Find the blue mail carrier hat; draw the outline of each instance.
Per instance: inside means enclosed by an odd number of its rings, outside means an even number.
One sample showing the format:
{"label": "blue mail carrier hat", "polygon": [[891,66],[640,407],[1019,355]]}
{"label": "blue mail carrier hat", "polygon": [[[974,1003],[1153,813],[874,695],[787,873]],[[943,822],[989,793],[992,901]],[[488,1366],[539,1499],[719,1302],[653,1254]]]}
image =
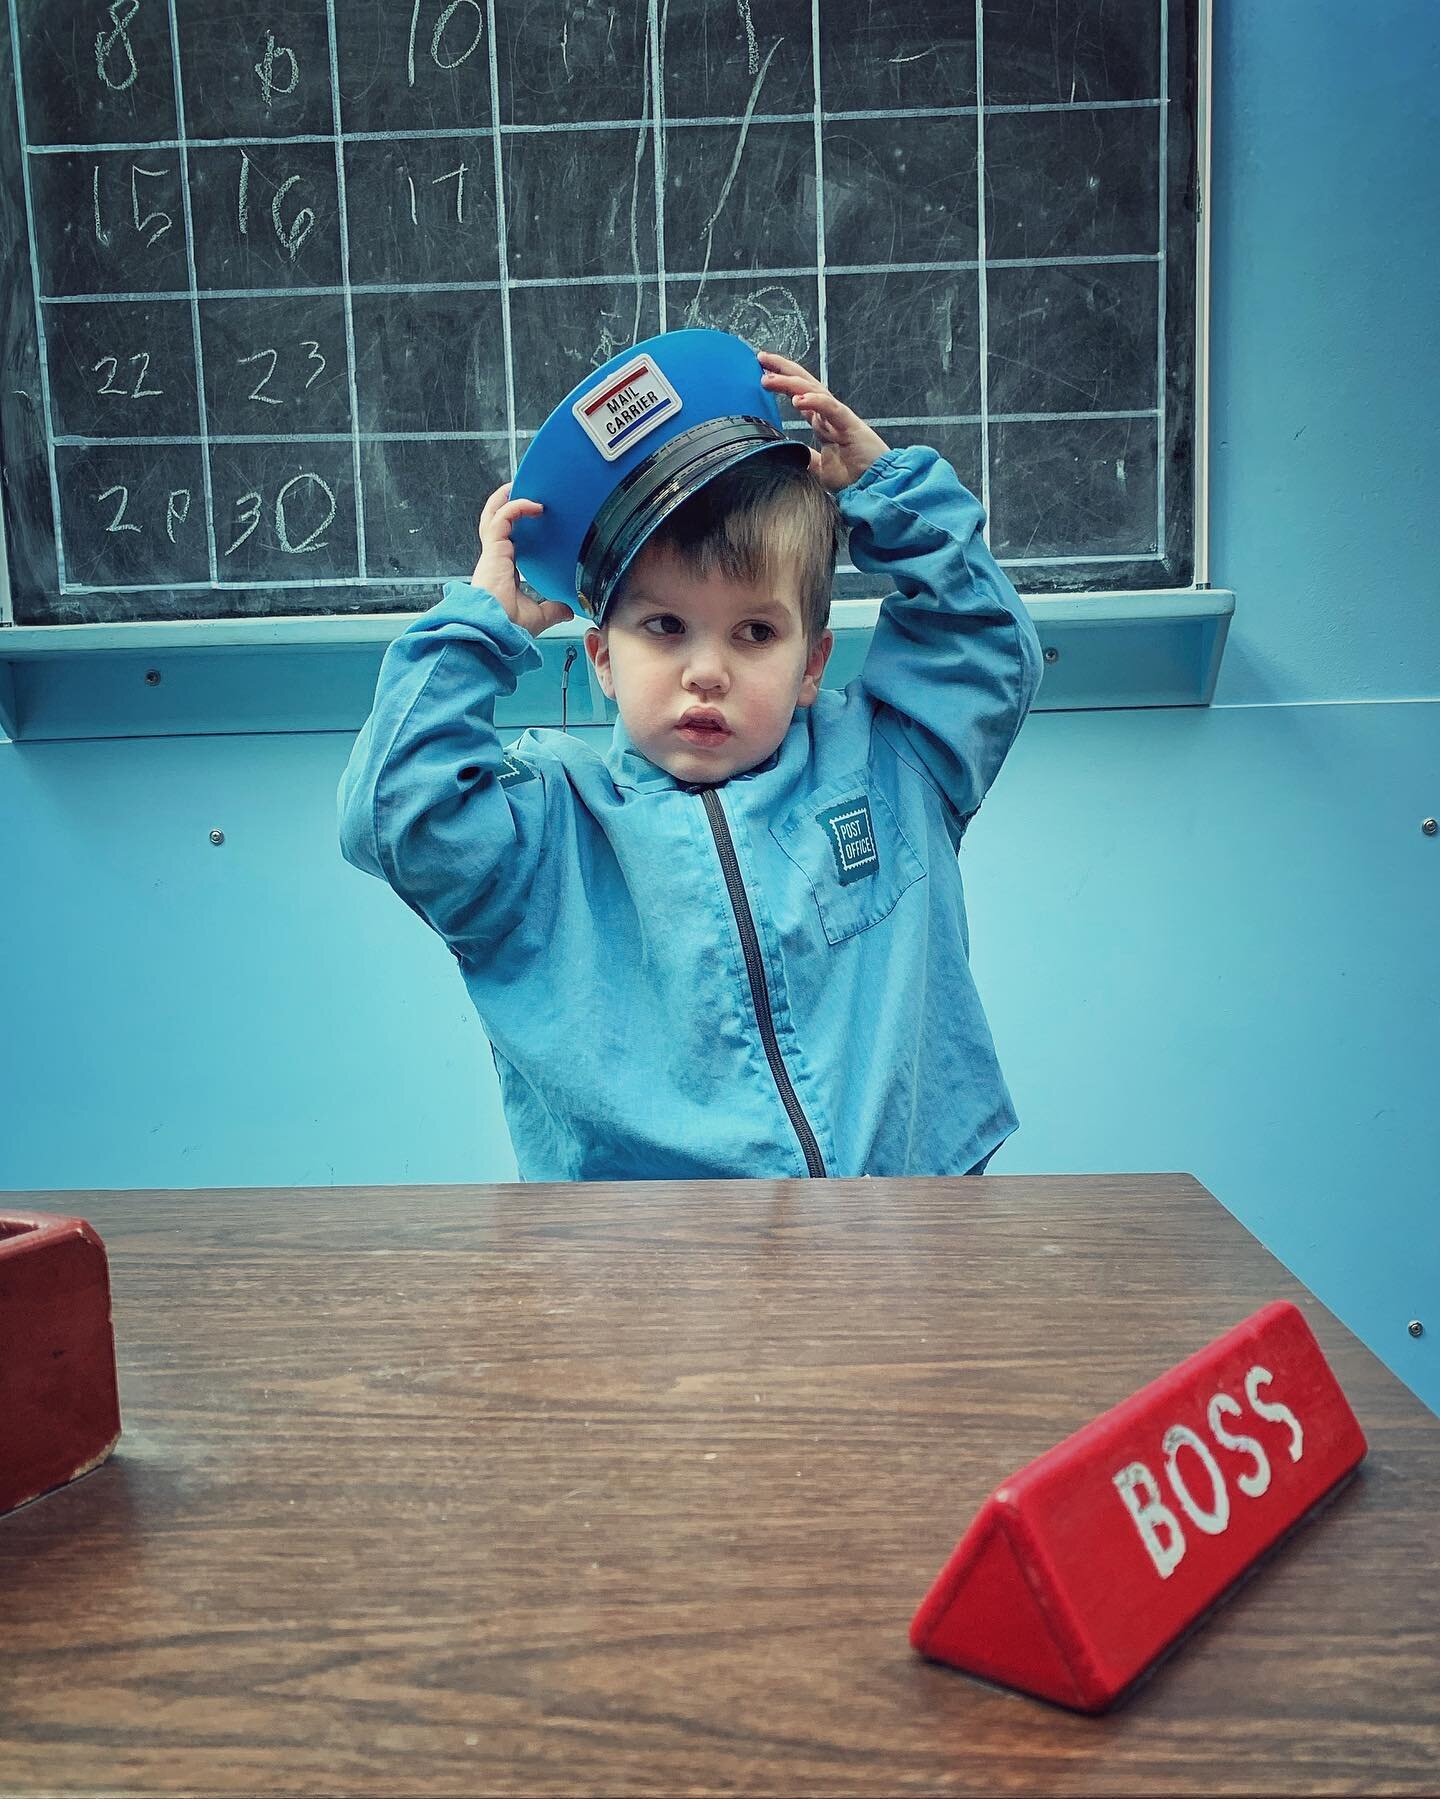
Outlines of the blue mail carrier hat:
{"label": "blue mail carrier hat", "polygon": [[608,361],[571,391],[546,420],[519,462],[510,496],[540,501],[543,515],[516,519],[511,533],[521,577],[542,596],[586,612],[600,624],[627,568],[657,525],[707,481],[754,454],[781,451],[798,462],[809,462],[805,443],[782,435],[778,400],[761,385],[762,368],[753,349],[738,337],[714,329],[685,329],[643,340]]}

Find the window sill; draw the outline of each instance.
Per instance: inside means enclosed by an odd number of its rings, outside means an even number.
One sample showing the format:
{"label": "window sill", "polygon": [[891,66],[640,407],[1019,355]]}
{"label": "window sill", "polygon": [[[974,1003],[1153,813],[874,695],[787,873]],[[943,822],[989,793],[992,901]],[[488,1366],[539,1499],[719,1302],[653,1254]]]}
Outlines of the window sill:
{"label": "window sill", "polygon": [[[414,614],[0,628],[0,737],[29,741],[111,737],[355,730],[368,714],[381,655]],[[1206,705],[1212,696],[1235,599],[1227,589],[1035,597],[1025,601],[1047,654],[1037,710],[1064,710]],[[501,729],[561,724],[563,664],[571,647],[578,651],[570,672],[565,712],[571,725],[604,724],[613,716],[580,645],[587,625],[573,618],[538,639],[543,661],[496,710]],[[824,684],[842,686],[859,672],[879,609],[879,600],[837,599],[831,613],[836,642]]]}

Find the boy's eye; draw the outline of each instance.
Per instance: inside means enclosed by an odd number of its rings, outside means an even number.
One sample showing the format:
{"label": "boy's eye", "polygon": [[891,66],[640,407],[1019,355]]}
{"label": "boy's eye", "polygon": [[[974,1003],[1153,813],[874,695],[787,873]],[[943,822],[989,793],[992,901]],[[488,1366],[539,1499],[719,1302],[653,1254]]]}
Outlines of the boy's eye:
{"label": "boy's eye", "polygon": [[642,629],[653,635],[675,635],[683,633],[684,625],[683,620],[672,614],[652,616],[644,621]]}
{"label": "boy's eye", "polygon": [[767,643],[776,637],[777,633],[772,625],[761,621],[749,621],[740,628],[747,632],[756,634],[747,639],[754,644],[762,644]]}

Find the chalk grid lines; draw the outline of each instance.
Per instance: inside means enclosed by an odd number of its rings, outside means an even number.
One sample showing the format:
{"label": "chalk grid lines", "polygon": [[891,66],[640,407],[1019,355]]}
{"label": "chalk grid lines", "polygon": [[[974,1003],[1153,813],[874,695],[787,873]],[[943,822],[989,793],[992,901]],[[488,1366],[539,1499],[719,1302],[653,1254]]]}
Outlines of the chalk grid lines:
{"label": "chalk grid lines", "polygon": [[[343,116],[336,0],[324,0],[332,131],[260,136],[212,136],[188,131],[176,0],[167,0],[176,118],[176,135],[101,143],[30,143],[27,129],[18,0],[8,0],[43,397],[58,579],[61,593],[139,592],[145,583],[77,582],[66,575],[64,497],[56,450],[153,446],[198,448],[203,473],[209,580],[154,582],[154,589],[363,586],[380,577],[388,585],[431,586],[435,575],[370,574],[367,561],[362,445],[465,440],[502,445],[512,469],[528,435],[517,423],[511,300],[518,289],[616,287],[615,275],[511,275],[506,209],[506,143],[538,133],[633,131],[649,141],[654,183],[655,273],[633,267],[637,312],[643,291],[654,288],[661,330],[682,323],[667,296],[676,284],[814,280],[816,296],[815,364],[822,380],[830,380],[828,280],[843,275],[974,273],[978,305],[979,411],[877,417],[878,428],[979,427],[981,499],[991,511],[991,427],[1045,422],[1153,420],[1156,433],[1155,543],[1122,554],[1044,555],[1006,559],[1011,568],[1132,561],[1165,553],[1167,197],[1168,193],[1169,35],[1167,0],[1159,0],[1160,92],[1138,100],[1086,100],[986,105],[984,0],[975,0],[975,105],[825,111],[822,89],[822,8],[819,0],[810,5],[812,102],[808,113],[760,112],[758,79],[743,115],[665,116],[665,25],[669,0],[646,0],[642,115],[639,119],[503,123],[494,0],[483,0],[489,91],[489,122],[483,127],[346,131]],[[1158,222],[1156,251],[1110,255],[992,257],[987,246],[986,121],[1004,115],[1153,108],[1158,136]],[[1153,263],[1156,273],[1155,406],[1107,411],[992,412],[990,402],[989,295],[993,270]],[[976,119],[977,238],[973,260],[832,264],[826,255],[825,126],[835,123],[963,117]],[[677,132],[718,127],[739,131],[735,165],[751,124],[805,125],[814,137],[815,261],[756,269],[708,269],[686,271],[667,267],[665,196],[667,143]],[[489,136],[498,265],[495,280],[352,281],[345,147],[398,140],[479,140]],[[115,293],[43,293],[31,167],[42,158],[127,152],[179,155],[188,287]],[[340,279],[272,288],[203,286],[197,272],[190,161],[192,151],[327,144],[334,150]],[[505,394],[504,431],[362,430],[355,319],[356,296],[491,293],[498,297]],[[200,301],[293,299],[298,295],[340,299],[343,309],[350,430],[252,433],[210,430]],[[46,316],[72,305],[152,304],[184,300],[190,307],[198,424],[195,434],[56,434]],[[216,445],[347,444],[354,488],[355,572],[282,579],[226,579],[220,568],[211,456]],[[726,186],[710,223],[721,215]]]}

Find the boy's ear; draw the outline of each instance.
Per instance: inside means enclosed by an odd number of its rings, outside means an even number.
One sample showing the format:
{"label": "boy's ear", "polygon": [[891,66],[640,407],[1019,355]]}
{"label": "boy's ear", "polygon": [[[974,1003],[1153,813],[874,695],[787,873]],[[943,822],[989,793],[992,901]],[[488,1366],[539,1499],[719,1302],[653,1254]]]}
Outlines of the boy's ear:
{"label": "boy's ear", "polygon": [[810,651],[796,703],[800,708],[813,705],[818,694],[823,673],[834,644],[833,632],[827,629]]}
{"label": "boy's ear", "polygon": [[598,680],[606,697],[613,701],[615,696],[606,635],[600,630],[593,627],[586,632],[584,639],[585,651],[595,669]]}

